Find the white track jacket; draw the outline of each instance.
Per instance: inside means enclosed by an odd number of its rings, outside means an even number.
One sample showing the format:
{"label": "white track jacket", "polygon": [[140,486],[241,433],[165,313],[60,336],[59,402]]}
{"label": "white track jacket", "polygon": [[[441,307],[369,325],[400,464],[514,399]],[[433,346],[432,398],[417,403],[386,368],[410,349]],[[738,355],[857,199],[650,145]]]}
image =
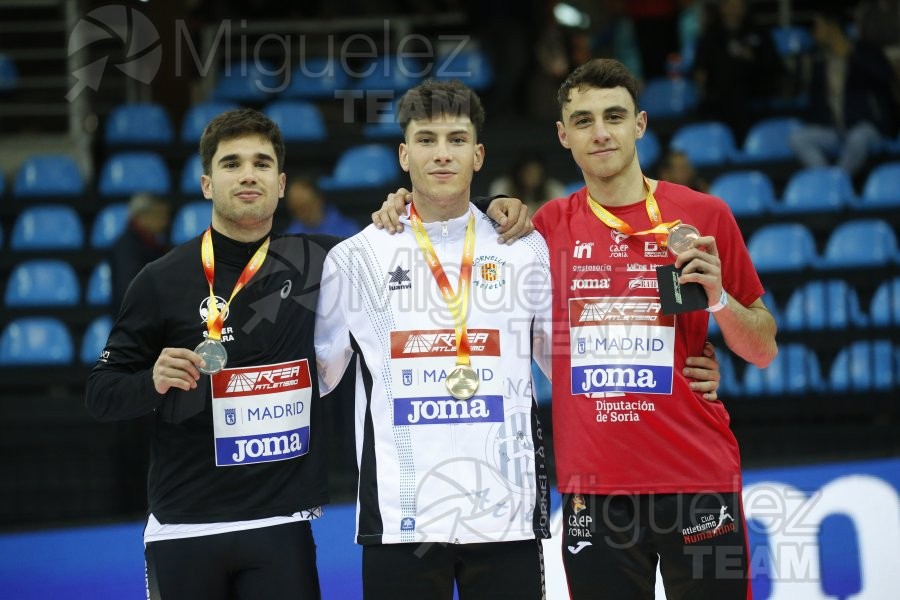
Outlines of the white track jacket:
{"label": "white track jacket", "polygon": [[[333,248],[325,260],[315,333],[315,343],[321,392],[324,396],[338,384],[355,352],[357,356],[355,419],[357,457],[360,475],[357,502],[357,542],[363,545],[412,542],[475,543],[549,537],[549,482],[542,431],[532,393],[531,358],[549,375],[551,286],[547,245],[535,232],[510,246],[499,245],[491,220],[471,204],[475,218],[476,236],[467,327],[471,348],[471,365],[480,375],[479,389],[469,401],[452,398],[444,381],[456,364],[455,324],[417,242],[407,216],[403,233],[392,236],[371,226]],[[431,241],[456,293],[468,214],[453,220],[424,224]]]}

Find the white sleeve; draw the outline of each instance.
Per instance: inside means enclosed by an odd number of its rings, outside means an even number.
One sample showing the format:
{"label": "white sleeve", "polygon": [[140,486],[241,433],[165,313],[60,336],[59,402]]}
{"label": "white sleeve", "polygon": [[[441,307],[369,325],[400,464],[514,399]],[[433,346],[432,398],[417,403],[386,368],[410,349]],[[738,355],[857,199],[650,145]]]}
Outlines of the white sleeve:
{"label": "white sleeve", "polygon": [[320,395],[324,396],[332,391],[338,385],[349,363],[353,353],[350,341],[349,325],[347,308],[350,294],[350,281],[344,277],[336,263],[333,249],[325,259],[316,313],[314,340]]}
{"label": "white sleeve", "polygon": [[536,246],[536,266],[534,279],[531,283],[534,290],[535,316],[532,327],[532,337],[533,359],[547,378],[552,379],[552,318],[552,281],[549,263],[549,251],[543,238],[537,234],[540,241]]}

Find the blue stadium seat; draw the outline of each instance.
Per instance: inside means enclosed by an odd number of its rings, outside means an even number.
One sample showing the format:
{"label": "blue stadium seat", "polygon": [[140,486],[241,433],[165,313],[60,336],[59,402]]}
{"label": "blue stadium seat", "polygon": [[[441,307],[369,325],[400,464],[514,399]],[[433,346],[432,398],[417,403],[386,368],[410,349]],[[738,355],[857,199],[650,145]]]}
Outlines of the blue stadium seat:
{"label": "blue stadium seat", "polygon": [[855,202],[855,195],[851,181],[846,171],[837,167],[810,167],[798,170],[790,178],[786,187],[781,203],[776,205],[776,213],[838,212]]}
{"label": "blue stadium seat", "polygon": [[14,90],[18,87],[19,79],[18,70],[16,64],[11,57],[0,52],[0,92],[8,92]]}
{"label": "blue stadium seat", "polygon": [[171,232],[171,245],[177,245],[185,242],[203,233],[210,225],[212,213],[212,203],[207,200],[190,202],[177,209],[173,220]]}
{"label": "blue stadium seat", "polygon": [[13,186],[13,195],[17,197],[52,196],[76,196],[82,194],[84,190],[84,180],[77,164],[74,159],[67,155],[44,154],[31,156],[22,163],[16,174]]}
{"label": "blue stadium seat", "polygon": [[721,122],[711,121],[688,124],[681,127],[674,133],[670,143],[670,148],[684,152],[696,167],[702,167],[723,165],[732,161],[737,152],[733,134],[728,126]]}
{"label": "blue stadium seat", "polygon": [[111,271],[110,265],[107,261],[103,261],[96,265],[92,271],[87,284],[85,294],[85,299],[88,304],[94,306],[105,306],[110,303],[112,294]]}
{"label": "blue stadium seat", "polygon": [[201,178],[203,171],[201,158],[199,154],[194,154],[187,159],[181,172],[180,185],[180,192],[185,195],[197,195],[202,194],[201,182]]}
{"label": "blue stadium seat", "polygon": [[[272,94],[282,91],[283,82],[276,75],[279,71],[270,62],[259,60],[252,60],[241,63],[237,62],[225,67],[219,74],[212,93],[212,100],[219,101],[247,102],[258,103],[265,102]],[[289,75],[281,74],[285,79]]]}
{"label": "blue stadium seat", "polygon": [[424,73],[423,65],[416,59],[408,56],[397,57],[393,55],[383,55],[375,58],[364,67],[357,71],[358,76],[355,85],[355,89],[370,91],[391,91],[397,94],[402,94],[419,83]]}
{"label": "blue stadium seat", "polygon": [[807,28],[798,26],[787,26],[783,27],[772,27],[771,34],[776,51],[783,57],[799,55],[809,52],[813,47],[813,40],[811,32]]}
{"label": "blue stadium seat", "polygon": [[841,223],[831,233],[827,241],[819,267],[824,269],[835,268],[845,268],[888,265],[897,260],[898,252],[894,230],[888,222],[880,219],[857,219]]}
{"label": "blue stadium seat", "polygon": [[32,259],[17,264],[10,273],[5,292],[4,302],[7,307],[59,306],[74,306],[80,302],[80,287],[78,277],[70,264],[60,259]]}
{"label": "blue stadium seat", "polygon": [[106,144],[111,145],[131,144],[136,145],[147,145],[168,144],[172,142],[174,138],[172,124],[169,116],[164,107],[154,103],[141,103],[139,104],[124,104],[117,107],[107,116],[104,139]]}
{"label": "blue stadium seat", "polygon": [[431,76],[439,80],[450,80],[457,79],[472,89],[480,92],[490,87],[493,82],[493,69],[485,53],[477,48],[469,48],[461,51],[448,54],[439,53],[435,59]]}
{"label": "blue stadium seat", "polygon": [[294,100],[283,100],[270,103],[264,108],[264,113],[278,125],[286,142],[301,141],[317,141],[325,139],[327,134],[324,120],[317,106],[309,102]]}
{"label": "blue stadium seat", "polygon": [[839,352],[832,363],[829,379],[831,392],[861,392],[890,390],[900,385],[898,358],[890,341],[886,340],[861,340],[853,343]]}
{"label": "blue stadium seat", "polygon": [[397,118],[396,111],[399,100],[389,103],[389,107],[386,111],[380,106],[367,105],[367,109],[371,109],[375,114],[366,114],[367,123],[363,126],[363,137],[375,139],[392,138],[402,139],[402,132]]}
{"label": "blue stadium seat", "polygon": [[885,281],[879,285],[874,294],[871,303],[869,311],[872,325],[877,327],[894,325],[895,326],[900,325],[900,277],[895,277],[894,279]]}
{"label": "blue stadium seat", "polygon": [[323,177],[318,180],[320,188],[324,191],[361,188],[386,185],[398,179],[400,172],[396,150],[385,145],[375,144],[369,144],[351,148],[345,151],[338,160],[333,175],[329,177]]}
{"label": "blue stadium seat", "polygon": [[892,162],[879,165],[870,172],[865,183],[861,201],[856,207],[860,209],[875,209],[890,208],[895,209],[900,207],[900,162]]}
{"label": "blue stadium seat", "polygon": [[90,240],[91,247],[101,249],[111,247],[118,239],[127,226],[128,220],[128,207],[127,203],[121,202],[106,205],[99,211],[95,218],[91,229]]}
{"label": "blue stadium seat", "polygon": [[72,206],[48,204],[27,207],[19,215],[14,223],[10,241],[10,248],[19,251],[46,250],[70,250],[83,248],[84,242],[84,233],[82,224],[78,214]]}
{"label": "blue stadium seat", "polygon": [[766,214],[772,210],[776,202],[773,184],[765,173],[758,171],[734,171],[720,175],[714,180],[708,193],[723,199],[729,206],[736,217],[755,216]]}
{"label": "blue stadium seat", "polygon": [[164,195],[168,194],[170,190],[170,175],[166,164],[159,155],[151,152],[121,152],[113,155],[106,161],[101,170],[99,182],[99,191],[102,196],[118,196],[146,192]]}
{"label": "blue stadium seat", "polygon": [[82,341],[79,356],[81,363],[86,364],[91,364],[95,363],[106,345],[113,323],[112,318],[107,315],[103,315],[96,318],[87,325]]}
{"label": "blue stadium seat", "polygon": [[783,328],[788,331],[813,330],[842,330],[850,328],[867,326],[868,320],[862,311],[856,290],[843,280],[828,280],[826,281],[811,281],[794,290],[789,299],[784,312]]}
{"label": "blue stadium seat", "polygon": [[0,335],[0,366],[51,365],[63,365],[71,363],[73,359],[73,346],[70,334],[64,323],[58,319],[49,317],[23,317],[9,321]]}
{"label": "blue stadium seat", "polygon": [[748,396],[770,395],[786,395],[814,393],[822,390],[822,376],[818,358],[814,351],[802,344],[786,344],[780,347],[778,354],[766,369],[760,369],[751,364],[746,366],[743,381],[743,391]]}
{"label": "blue stadium seat", "polygon": [[752,234],[748,242],[747,246],[755,267],[761,273],[783,271],[801,271],[813,265],[818,259],[814,238],[811,231],[804,224],[794,223],[776,223],[762,226]]}
{"label": "blue stadium seat", "polygon": [[183,143],[194,144],[198,143],[203,131],[208,123],[216,116],[224,112],[238,108],[237,103],[227,102],[208,101],[195,104],[188,109],[182,121],[180,138]]}
{"label": "blue stadium seat", "polygon": [[640,165],[642,170],[646,171],[652,168],[658,162],[661,152],[661,145],[658,137],[651,129],[646,129],[643,137],[636,141],[636,146]]}
{"label": "blue stadium seat", "polygon": [[677,79],[661,78],[656,78],[648,81],[639,98],[638,109],[646,111],[650,119],[659,118],[675,118],[685,116],[697,106],[698,97],[695,85],[690,79],[684,78]]}
{"label": "blue stadium seat", "polygon": [[314,57],[302,61],[291,73],[291,80],[283,94],[284,98],[317,99],[335,99],[337,91],[349,89],[350,85],[350,78],[341,61]]}
{"label": "blue stadium seat", "polygon": [[795,154],[789,143],[790,133],[801,126],[801,120],[790,117],[777,117],[760,120],[752,125],[745,138],[742,151],[735,157],[735,161],[740,163],[753,162],[770,162],[781,161],[794,158]]}

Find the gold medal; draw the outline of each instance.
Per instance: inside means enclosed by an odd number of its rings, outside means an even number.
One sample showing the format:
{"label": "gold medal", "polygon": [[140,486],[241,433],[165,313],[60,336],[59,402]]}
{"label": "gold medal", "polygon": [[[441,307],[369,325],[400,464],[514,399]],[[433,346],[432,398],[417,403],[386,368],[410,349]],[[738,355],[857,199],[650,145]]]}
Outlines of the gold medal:
{"label": "gold medal", "polygon": [[457,365],[446,378],[445,384],[450,394],[455,398],[461,400],[466,400],[472,397],[479,387],[479,378],[477,372],[470,365]]}

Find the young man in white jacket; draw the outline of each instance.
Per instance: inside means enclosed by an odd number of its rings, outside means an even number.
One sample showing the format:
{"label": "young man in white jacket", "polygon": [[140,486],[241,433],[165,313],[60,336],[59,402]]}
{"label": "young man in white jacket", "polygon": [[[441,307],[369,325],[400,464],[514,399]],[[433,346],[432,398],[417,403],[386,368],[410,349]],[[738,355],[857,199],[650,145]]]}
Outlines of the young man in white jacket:
{"label": "young man in white jacket", "polygon": [[340,380],[353,354],[357,353],[356,438],[360,476],[357,509],[357,542],[363,545],[363,586],[366,599],[451,598],[455,584],[464,598],[544,598],[542,539],[549,536],[549,482],[543,438],[531,385],[532,356],[549,375],[551,287],[546,243],[534,232],[514,245],[499,244],[493,223],[469,201],[472,176],[484,163],[484,147],[478,141],[485,114],[476,93],[459,83],[428,81],[407,92],[398,108],[405,139],[399,148],[399,162],[411,176],[413,201],[401,218],[408,226],[401,235],[386,236],[373,225],[330,250],[325,262],[314,339],[322,394],[327,394]]}

